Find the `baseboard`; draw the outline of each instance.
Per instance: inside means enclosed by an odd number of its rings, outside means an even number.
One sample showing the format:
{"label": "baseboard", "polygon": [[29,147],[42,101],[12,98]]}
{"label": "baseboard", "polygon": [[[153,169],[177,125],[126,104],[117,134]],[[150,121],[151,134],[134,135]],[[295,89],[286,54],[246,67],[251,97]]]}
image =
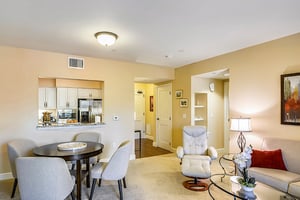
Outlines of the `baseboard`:
{"label": "baseboard", "polygon": [[155,147],[157,147],[157,143],[155,142],[154,142],[151,144]]}
{"label": "baseboard", "polygon": [[130,154],[130,160],[135,160],[136,159],[136,155],[134,154]]}
{"label": "baseboard", "polygon": [[10,172],[8,173],[4,173],[0,174],[0,180],[14,179],[13,178],[12,173]]}
{"label": "baseboard", "polygon": [[147,135],[144,136],[148,139],[153,140],[154,139],[153,136],[145,134]]}

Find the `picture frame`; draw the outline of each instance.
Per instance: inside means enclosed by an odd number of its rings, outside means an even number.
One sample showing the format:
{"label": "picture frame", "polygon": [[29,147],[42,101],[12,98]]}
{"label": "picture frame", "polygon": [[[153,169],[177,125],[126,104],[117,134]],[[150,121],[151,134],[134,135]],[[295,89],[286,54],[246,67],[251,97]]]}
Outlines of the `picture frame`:
{"label": "picture frame", "polygon": [[281,124],[292,125],[300,125],[300,96],[299,98],[300,90],[300,72],[298,73],[285,74],[281,75]]}
{"label": "picture frame", "polygon": [[179,106],[183,108],[188,107],[188,99],[187,98],[183,98],[179,100]]}
{"label": "picture frame", "polygon": [[175,97],[178,98],[182,98],[183,96],[183,90],[176,90],[175,93]]}
{"label": "picture frame", "polygon": [[153,96],[150,96],[150,112],[153,112],[154,110],[154,101]]}

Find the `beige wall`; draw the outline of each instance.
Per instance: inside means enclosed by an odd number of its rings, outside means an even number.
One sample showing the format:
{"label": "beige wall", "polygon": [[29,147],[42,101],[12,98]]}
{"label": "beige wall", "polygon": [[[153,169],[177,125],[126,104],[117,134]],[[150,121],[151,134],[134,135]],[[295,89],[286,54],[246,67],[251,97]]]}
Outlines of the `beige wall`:
{"label": "beige wall", "polygon": [[[280,125],[280,75],[286,73],[300,72],[300,33],[294,35],[255,46],[213,58],[176,69],[175,74],[175,80],[173,83],[173,91],[180,88],[184,90],[184,97],[190,97],[190,78],[192,75],[199,74],[226,68],[230,68],[229,96],[230,106],[230,117],[247,116],[252,118],[253,133],[245,133],[247,139],[247,143],[252,144],[257,147],[262,138],[268,136],[296,139],[300,140],[300,126]],[[180,113],[184,112],[189,113],[188,109],[184,111],[175,105],[173,107],[173,143],[175,147],[181,144],[181,128],[183,125],[190,124],[190,118],[182,120]],[[230,151],[237,152],[236,137],[237,133],[230,133]]]}
{"label": "beige wall", "polygon": [[[11,140],[17,138],[28,138],[36,141],[38,145],[54,142],[67,141],[72,140],[75,133],[87,130],[74,128],[54,130],[36,130],[38,110],[38,77],[48,78],[62,78],[104,81],[104,120],[106,124],[104,127],[92,130],[101,132],[102,136],[102,140],[105,146],[103,155],[108,156],[117,145],[123,140],[128,139],[133,140],[134,122],[133,118],[134,106],[134,77],[158,78],[165,80],[172,80],[174,77],[174,70],[169,68],[158,67],[150,65],[131,63],[85,57],[85,70],[71,69],[67,68],[67,59],[68,55],[64,54],[31,50],[0,46],[0,61],[1,73],[0,78],[1,82],[0,87],[1,96],[0,100],[1,110],[0,133],[0,175],[10,171],[7,156],[6,143]],[[112,117],[117,114],[121,120],[113,122]]]}

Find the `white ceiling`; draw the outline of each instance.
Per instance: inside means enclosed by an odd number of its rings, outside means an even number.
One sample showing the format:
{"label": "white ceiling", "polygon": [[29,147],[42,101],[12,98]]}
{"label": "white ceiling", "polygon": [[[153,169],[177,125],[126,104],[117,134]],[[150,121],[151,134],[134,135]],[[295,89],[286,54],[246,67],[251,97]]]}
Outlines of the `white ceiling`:
{"label": "white ceiling", "polygon": [[[300,32],[300,0],[188,0],[184,1],[170,0],[151,1],[147,0],[11,0],[0,0],[0,45],[5,45],[42,50],[60,52],[72,55],[86,56],[158,65],[169,67],[178,67],[229,52],[289,35]],[[110,47],[104,47],[97,43],[94,34],[100,31],[110,31],[120,35],[116,44]]]}

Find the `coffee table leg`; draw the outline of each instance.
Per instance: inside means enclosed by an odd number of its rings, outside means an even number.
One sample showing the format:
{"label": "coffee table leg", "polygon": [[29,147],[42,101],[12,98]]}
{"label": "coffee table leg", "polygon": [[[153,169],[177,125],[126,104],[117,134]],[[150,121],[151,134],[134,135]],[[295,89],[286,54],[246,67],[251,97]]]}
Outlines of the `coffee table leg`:
{"label": "coffee table leg", "polygon": [[215,200],[215,199],[212,195],[210,189],[210,187],[214,184],[210,183],[210,185],[208,187],[208,192],[210,196],[213,200]]}
{"label": "coffee table leg", "polygon": [[80,200],[81,200],[81,160],[76,160],[76,176],[77,192],[77,199]]}

